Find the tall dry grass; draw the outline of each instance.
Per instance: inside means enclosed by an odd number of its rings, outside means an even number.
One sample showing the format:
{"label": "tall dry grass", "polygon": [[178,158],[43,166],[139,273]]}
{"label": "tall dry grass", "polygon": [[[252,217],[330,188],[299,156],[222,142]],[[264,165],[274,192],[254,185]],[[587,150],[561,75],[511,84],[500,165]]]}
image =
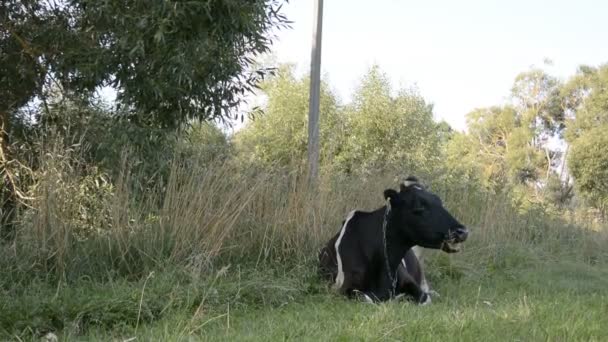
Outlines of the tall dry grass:
{"label": "tall dry grass", "polygon": [[[98,279],[118,276],[141,277],[153,270],[165,267],[188,267],[200,273],[228,263],[305,263],[315,259],[317,250],[338,230],[345,215],[352,209],[371,210],[383,205],[382,193],[385,188],[398,186],[394,175],[379,175],[374,180],[324,174],[316,188],[309,187],[303,172],[247,166],[232,160],[200,164],[177,159],[172,163],[167,181],[156,188],[136,192],[138,176],[132,174],[128,156],[123,159],[122,172],[112,185],[102,182],[103,177],[73,162],[75,156],[68,153],[47,153],[42,159],[42,168],[37,186],[31,190],[35,200],[23,219],[14,242],[2,249],[4,267],[14,274],[43,275],[64,281],[84,276]],[[522,214],[512,207],[507,196],[485,194],[466,184],[453,185],[428,180],[432,190],[438,193],[457,218],[471,228],[472,235],[463,252],[470,261],[491,259],[507,246],[517,246],[549,255],[580,259],[589,262],[607,261],[607,232],[593,232],[538,211]]]}

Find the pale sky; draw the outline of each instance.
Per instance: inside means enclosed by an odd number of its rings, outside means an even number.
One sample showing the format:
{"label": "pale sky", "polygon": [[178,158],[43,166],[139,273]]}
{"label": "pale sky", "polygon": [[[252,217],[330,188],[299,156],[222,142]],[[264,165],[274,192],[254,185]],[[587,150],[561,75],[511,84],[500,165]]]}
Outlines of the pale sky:
{"label": "pale sky", "polygon": [[[324,11],[322,55],[322,72],[342,101],[348,101],[357,82],[370,65],[376,63],[388,74],[395,86],[417,86],[424,98],[435,105],[436,119],[444,119],[455,128],[461,130],[465,127],[465,114],[477,107],[500,104],[506,101],[515,76],[533,65],[542,67],[545,57],[553,61],[553,65],[545,69],[563,80],[574,73],[580,64],[597,65],[608,62],[608,0],[484,0],[424,0],[414,1],[392,0],[324,0]],[[313,0],[292,0],[284,8],[284,12],[294,23],[292,29],[279,32],[279,41],[275,43],[273,52],[279,62],[295,62],[301,73],[309,71],[312,36]]]}

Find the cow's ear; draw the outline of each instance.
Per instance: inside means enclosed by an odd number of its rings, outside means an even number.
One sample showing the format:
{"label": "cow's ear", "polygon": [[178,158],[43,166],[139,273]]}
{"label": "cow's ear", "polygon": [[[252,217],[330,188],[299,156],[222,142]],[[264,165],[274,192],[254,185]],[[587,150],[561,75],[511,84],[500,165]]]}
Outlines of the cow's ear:
{"label": "cow's ear", "polygon": [[385,200],[389,200],[389,198],[391,202],[394,203],[397,201],[398,197],[398,192],[393,189],[388,189],[384,190],[384,196]]}
{"label": "cow's ear", "polygon": [[417,184],[411,184],[409,185],[405,183],[401,183],[400,186],[400,190],[401,192],[405,192],[414,188],[416,188],[420,189],[421,187]]}
{"label": "cow's ear", "polygon": [[403,186],[408,187],[414,185],[419,185],[420,182],[418,178],[414,176],[409,176],[403,181],[402,185],[405,185]]}
{"label": "cow's ear", "polygon": [[401,191],[405,191],[412,188],[420,189],[424,190],[425,188],[420,182],[417,177],[413,176],[408,176],[400,185],[400,189]]}

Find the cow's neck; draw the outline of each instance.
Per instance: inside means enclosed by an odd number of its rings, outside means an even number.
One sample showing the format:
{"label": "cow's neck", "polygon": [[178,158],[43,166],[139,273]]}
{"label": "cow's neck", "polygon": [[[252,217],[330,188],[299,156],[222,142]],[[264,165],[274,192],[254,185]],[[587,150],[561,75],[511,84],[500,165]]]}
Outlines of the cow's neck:
{"label": "cow's neck", "polygon": [[392,274],[395,274],[397,268],[402,259],[407,251],[408,250],[413,247],[414,244],[408,241],[402,237],[396,229],[390,223],[387,227],[386,246],[386,255]]}
{"label": "cow's neck", "polygon": [[415,245],[403,236],[400,228],[391,223],[390,214],[383,219],[387,220],[384,234],[383,244],[385,263],[387,264],[389,275],[389,279],[393,282],[396,278],[396,272],[399,264],[407,251]]}

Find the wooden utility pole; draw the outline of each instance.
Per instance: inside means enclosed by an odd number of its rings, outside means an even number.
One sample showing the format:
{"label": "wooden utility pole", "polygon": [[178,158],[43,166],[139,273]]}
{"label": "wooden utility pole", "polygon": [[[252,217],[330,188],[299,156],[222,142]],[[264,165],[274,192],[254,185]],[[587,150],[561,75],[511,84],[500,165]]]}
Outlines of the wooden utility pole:
{"label": "wooden utility pole", "polygon": [[308,139],[308,152],[309,176],[312,183],[316,183],[319,167],[319,151],[320,147],[319,140],[319,118],[320,96],[320,81],[321,59],[322,33],[323,0],[315,0],[315,14],[313,26],[313,34],[311,58],[311,72],[310,83],[309,106]]}

